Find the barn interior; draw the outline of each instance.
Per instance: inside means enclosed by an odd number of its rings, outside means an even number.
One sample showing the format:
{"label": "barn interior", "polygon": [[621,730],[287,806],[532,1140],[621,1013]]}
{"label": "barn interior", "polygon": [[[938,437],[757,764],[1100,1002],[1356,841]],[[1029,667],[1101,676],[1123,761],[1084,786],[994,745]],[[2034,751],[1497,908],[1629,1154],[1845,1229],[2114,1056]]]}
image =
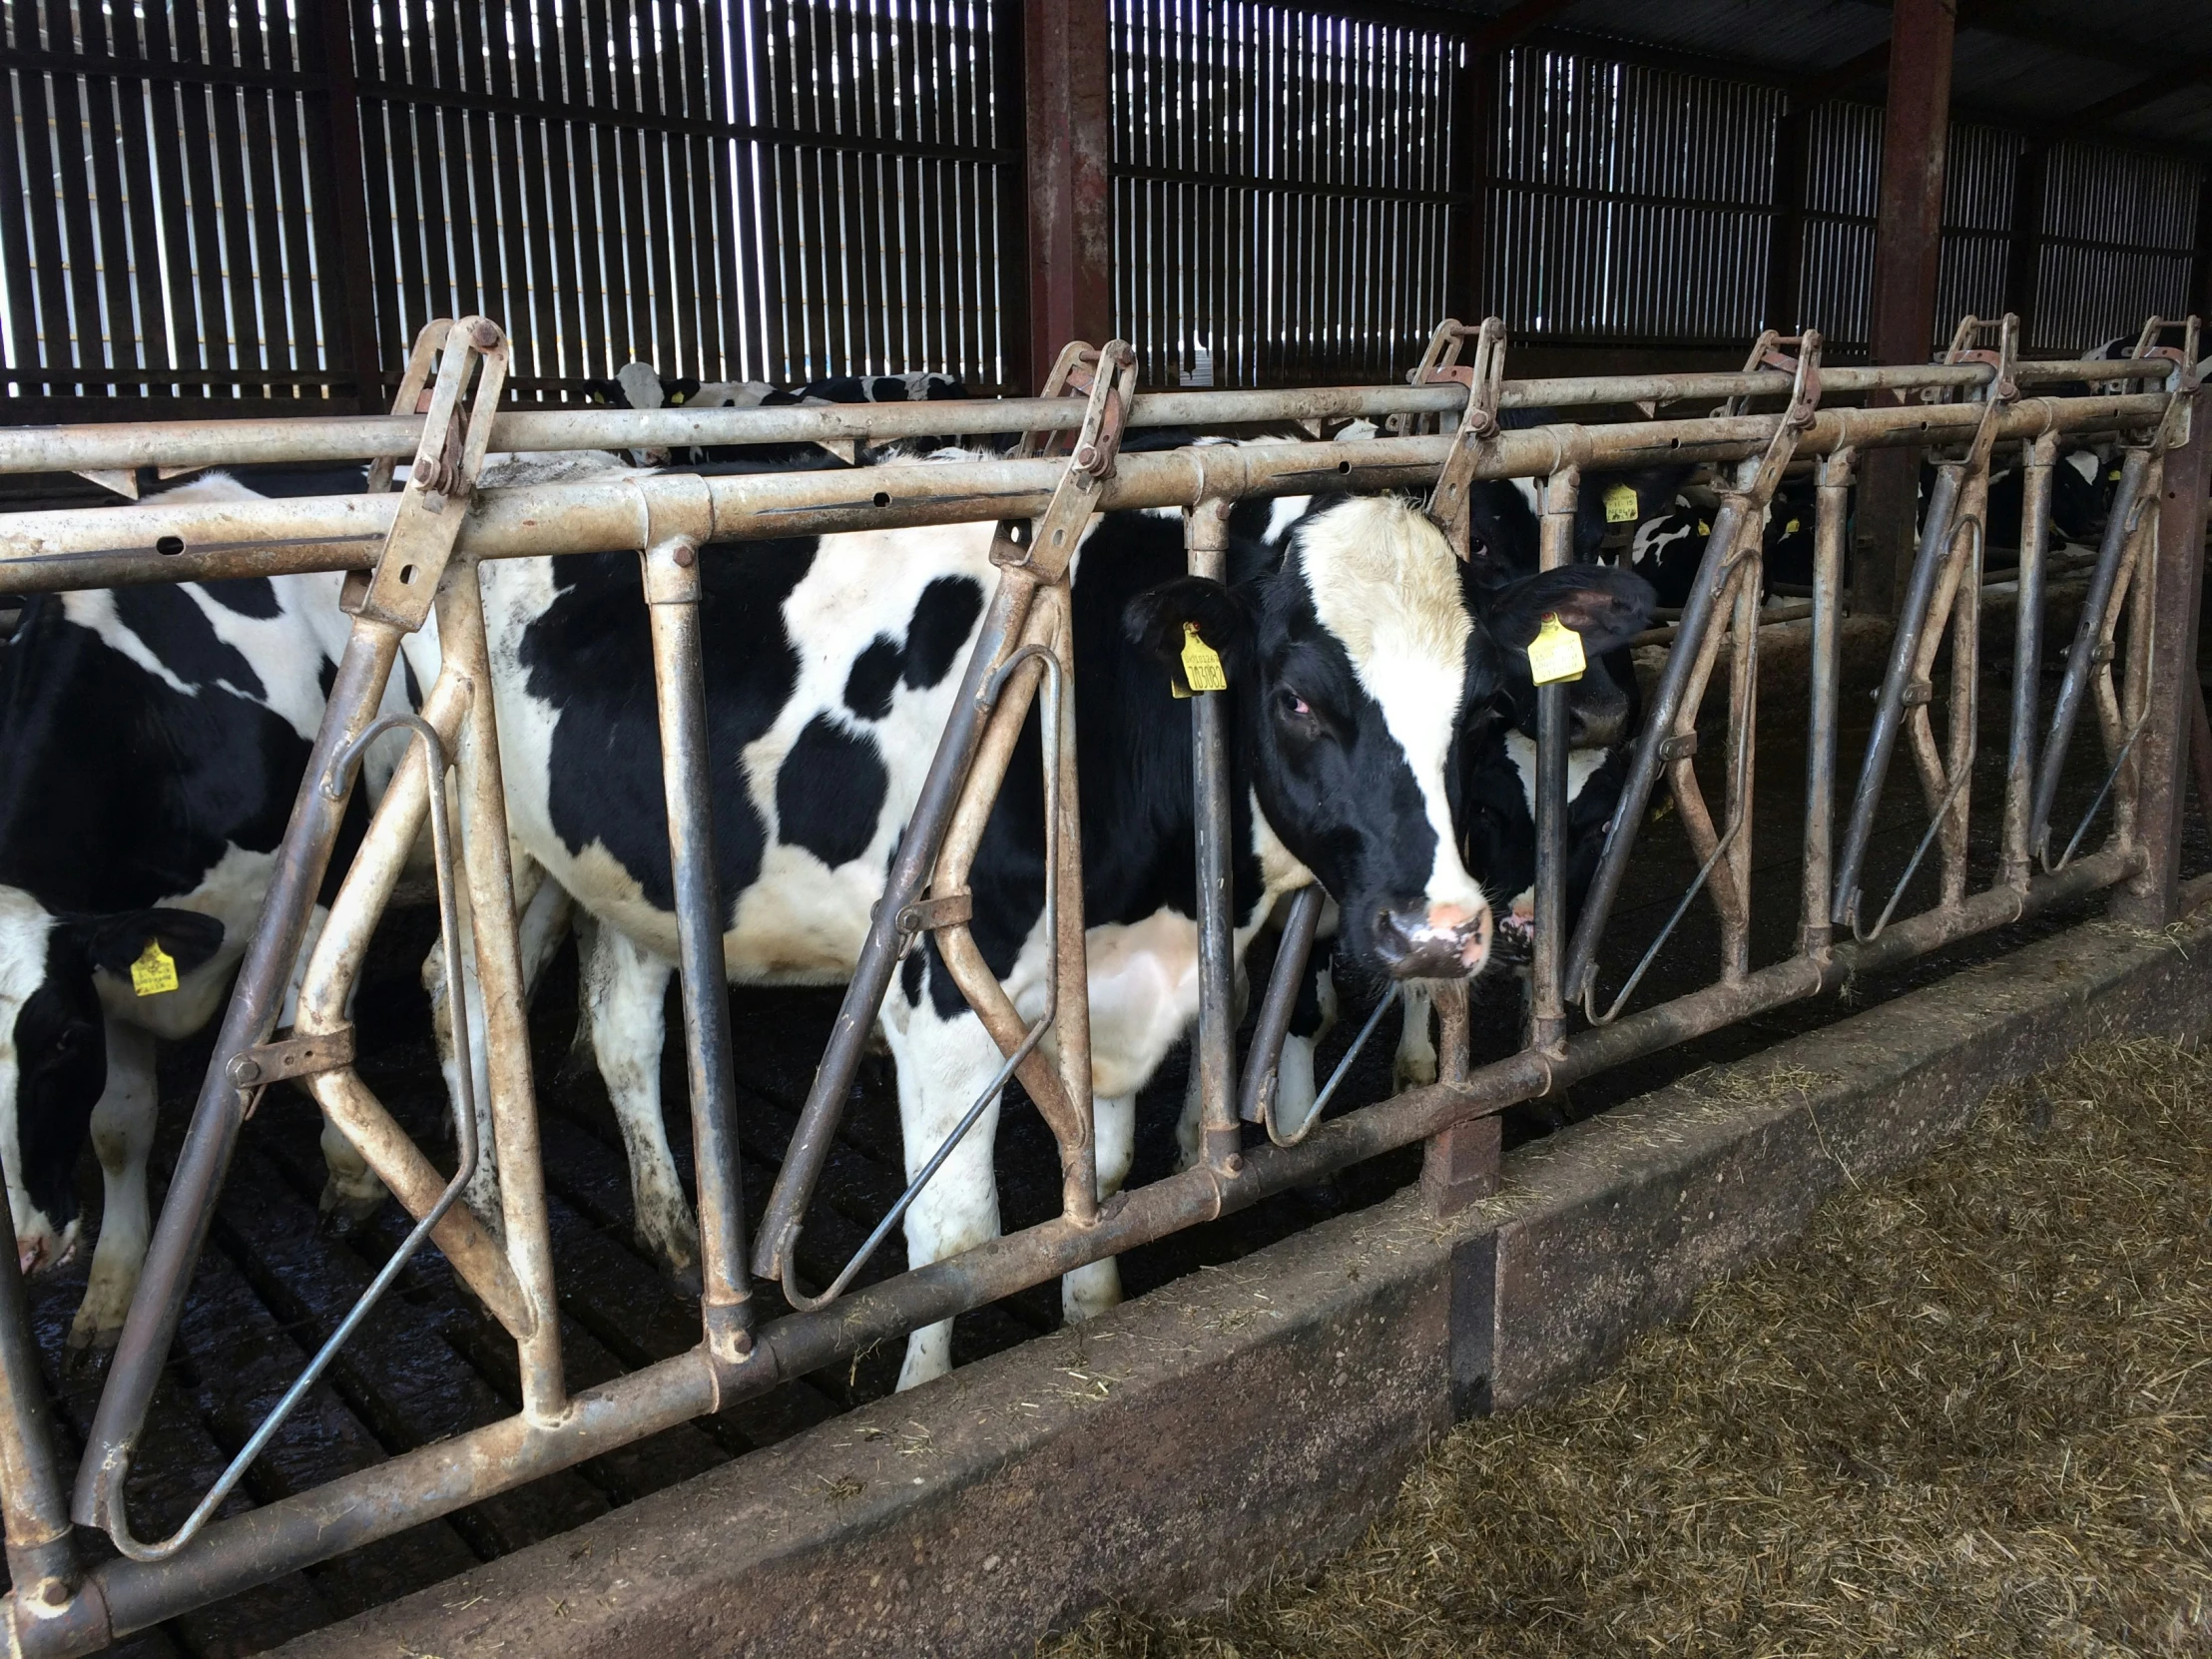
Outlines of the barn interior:
{"label": "barn interior", "polygon": [[[518,407],[617,402],[616,370],[640,360],[671,384],[943,372],[977,395],[1032,393],[1064,340],[1129,339],[1148,387],[1226,388],[1401,383],[1442,316],[1504,318],[1507,378],[1737,369],[1763,329],[1819,332],[1830,363],[1925,363],[1962,316],[2017,316],[2022,356],[2073,359],[2154,319],[2212,312],[2212,14],[2150,0],[1524,0],[1518,5],[1201,5],[1195,0],[507,0],[482,9],[399,0],[263,0],[231,9],[71,0],[0,12],[16,188],[0,190],[0,330],[12,426],[384,412],[419,324],[479,312],[513,334]],[[233,1170],[133,1478],[146,1532],[161,1534],[197,1501],[408,1230],[395,1206],[341,1231],[315,1211],[324,1178],[312,1108],[279,1090],[263,1106]],[[520,1549],[889,1392],[896,1345],[159,1626],[113,1651],[179,1657],[259,1652]],[[521,1397],[513,1348],[436,1254],[422,1254],[228,1504],[234,1514],[512,1413]],[[695,1344],[697,1306],[635,1245],[620,1135],[578,1029],[573,946],[539,986],[531,1021],[569,1377],[584,1387]],[[1507,1123],[1510,1145],[2101,914],[2088,898],[1619,1068]],[[1762,635],[1756,813],[1754,961],[1793,951],[1807,773],[1807,607],[1778,592]],[[1839,766],[1855,777],[1914,547],[1918,470],[1903,450],[1862,473],[1850,552]],[[748,1212],[759,1215],[839,1003],[836,991],[733,991]],[[416,908],[384,925],[356,1011],[364,1077],[423,1146],[438,1145],[446,1103],[416,972],[438,919]],[[1419,1177],[1411,1148],[1131,1254],[1123,1271],[1134,1296],[1387,1197]],[[1720,943],[1709,907],[1676,908],[1699,868],[1688,840],[1655,819],[1607,939],[1613,982],[1652,946],[1651,984],[1703,984]],[[840,1129],[809,1235],[809,1280],[827,1281],[902,1187],[893,1082],[871,1066]],[[104,1373],[64,1344],[86,1278],[82,1259],[30,1286],[65,1464],[85,1442]],[[1059,1166],[1050,1133],[1016,1101],[999,1136],[1008,1228],[1056,1214]],[[1893,786],[1876,825],[1867,888],[1933,901],[1921,803]],[[1980,701],[1969,860],[1979,881],[1997,868],[2008,710],[1995,693]],[[157,495],[150,467],[129,478],[0,473],[0,512]],[[963,1363],[1060,1326],[1049,1284],[959,1321]],[[213,1052],[214,1029],[164,1050],[158,1193]],[[1168,1174],[1188,1061],[1179,1053],[1144,1094],[1135,1184]],[[1519,1048],[1522,991],[1502,974],[1477,989],[1475,1061]],[[2068,638],[2090,582],[2092,543],[2052,550],[2048,639]],[[2014,586],[1989,543],[1982,670],[2008,675]],[[2084,741],[2064,774],[2057,819],[2069,827],[2103,808],[2108,763]],[[1389,1023],[1349,1065],[1343,1108],[1392,1092]],[[1706,700],[1697,769],[1710,800],[1725,791],[1726,684]],[[692,1179],[683,1052],[667,1047],[663,1082],[679,1164]],[[2180,872],[2212,870],[2203,803],[2184,820]],[[1657,684],[1666,626],[1636,648],[1639,678]],[[1348,1056],[1364,1002],[1323,1046],[1325,1067]],[[80,1181],[90,1232],[102,1189],[89,1158]],[[1627,401],[1582,418],[1649,417]],[[860,1283],[900,1271],[894,1246]]]}

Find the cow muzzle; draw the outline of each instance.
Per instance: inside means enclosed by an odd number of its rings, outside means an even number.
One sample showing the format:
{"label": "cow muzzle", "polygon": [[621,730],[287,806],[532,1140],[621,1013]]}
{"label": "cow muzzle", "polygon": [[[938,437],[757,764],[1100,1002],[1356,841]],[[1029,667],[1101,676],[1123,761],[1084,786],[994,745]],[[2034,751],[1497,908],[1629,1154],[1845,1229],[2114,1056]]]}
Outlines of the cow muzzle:
{"label": "cow muzzle", "polygon": [[1477,972],[1488,958],[1494,922],[1488,904],[1478,902],[1474,907],[1446,904],[1383,912],[1375,931],[1376,951],[1389,975],[1394,979],[1463,978]]}

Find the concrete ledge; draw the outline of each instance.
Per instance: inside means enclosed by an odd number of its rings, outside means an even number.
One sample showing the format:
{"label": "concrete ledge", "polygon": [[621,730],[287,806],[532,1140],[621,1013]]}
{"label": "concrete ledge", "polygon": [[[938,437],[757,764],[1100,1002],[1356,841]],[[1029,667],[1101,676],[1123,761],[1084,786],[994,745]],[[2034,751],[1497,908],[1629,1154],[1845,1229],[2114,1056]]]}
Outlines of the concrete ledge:
{"label": "concrete ledge", "polygon": [[1013,1654],[1107,1600],[1169,1610],[1215,1603],[1274,1564],[1315,1561],[1348,1545],[1389,1499],[1421,1446],[1459,1413],[1547,1398],[1605,1368],[1638,1331],[1678,1315],[1700,1285],[1785,1243],[1838,1184],[1903,1167],[1957,1130],[1988,1091],[2104,1034],[2194,1035],[2212,1018],[2211,917],[2200,917],[2171,942],[2092,923],[1725,1069],[1646,1096],[1507,1159],[1503,1192],[1442,1225],[1426,1217],[1416,1191],[1314,1229],[1239,1264],[1177,1282],[1090,1325],[975,1365],[932,1386],[871,1405],[530,1549],[283,1647],[290,1659],[480,1656]]}

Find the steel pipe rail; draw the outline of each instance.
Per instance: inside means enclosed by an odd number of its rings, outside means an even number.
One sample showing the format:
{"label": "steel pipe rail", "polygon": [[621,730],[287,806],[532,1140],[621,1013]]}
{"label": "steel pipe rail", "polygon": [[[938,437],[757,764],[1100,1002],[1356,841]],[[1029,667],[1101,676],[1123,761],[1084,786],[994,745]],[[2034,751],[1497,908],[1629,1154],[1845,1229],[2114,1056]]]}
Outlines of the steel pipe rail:
{"label": "steel pipe rail", "polygon": [[[1072,431],[1080,424],[1081,407],[1061,398],[1041,397],[874,404],[721,408],[514,410],[496,416],[489,440],[494,451],[659,449],[797,443],[882,443],[930,436]],[[0,473],[128,469],[148,465],[183,471],[255,463],[332,464],[413,457],[421,438],[423,416],[384,415],[67,425],[0,429]],[[1458,415],[1465,402],[1462,386],[1427,385],[1156,392],[1138,395],[1127,419],[1133,427],[1193,426],[1422,414]],[[1500,408],[1570,407],[1788,394],[1787,374],[1706,373],[1544,378],[1503,383]],[[1986,366],[1931,364],[1827,369],[1826,395],[1970,387],[1987,382]],[[2021,379],[2041,383],[2164,376],[2173,365],[2161,359],[2021,363]]]}
{"label": "steel pipe rail", "polygon": [[[1064,465],[1049,459],[891,463],[859,470],[695,479],[683,474],[480,490],[460,528],[456,551],[487,560],[555,552],[635,552],[651,534],[650,511],[663,495],[690,497],[704,483],[712,508],[707,541],[720,542],[1036,515],[1047,505]],[[360,495],[260,502],[125,506],[18,514],[0,521],[0,593],[370,567],[393,519],[392,496]],[[1430,482],[1451,441],[1443,436],[1205,447],[1123,455],[1099,492],[1099,510],[1195,506],[1210,495],[1262,496],[1422,486]],[[1766,447],[1779,415],[1742,416],[1587,427],[1556,425],[1504,432],[1486,445],[1474,475],[1481,479],[1548,475],[1570,465],[1596,471],[1676,460],[1732,460]],[[1964,440],[1978,421],[1978,405],[1823,409],[1795,446],[1804,453]],[[2166,404],[2160,393],[2127,396],[2019,400],[1996,422],[1997,441],[2027,441],[2051,432],[2099,431],[2154,422]]]}

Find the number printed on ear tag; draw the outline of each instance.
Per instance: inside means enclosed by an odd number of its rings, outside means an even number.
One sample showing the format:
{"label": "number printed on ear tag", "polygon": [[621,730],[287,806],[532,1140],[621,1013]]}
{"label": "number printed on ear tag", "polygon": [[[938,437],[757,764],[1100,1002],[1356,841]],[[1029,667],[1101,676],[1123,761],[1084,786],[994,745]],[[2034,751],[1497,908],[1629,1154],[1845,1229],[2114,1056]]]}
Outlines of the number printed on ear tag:
{"label": "number printed on ear tag", "polygon": [[1196,623],[1186,622],[1184,628],[1186,639],[1181,652],[1181,659],[1186,679],[1192,692],[1224,692],[1229,688],[1224,668],[1219,656],[1201,637]]}
{"label": "number printed on ear tag", "polygon": [[157,939],[149,939],[142,954],[131,964],[130,973],[135,994],[141,997],[178,990],[180,977],[174,960]]}
{"label": "number printed on ear tag", "polygon": [[1563,625],[1555,613],[1546,613],[1538,632],[1527,648],[1532,680],[1536,686],[1579,680],[1585,671],[1586,659],[1580,635]]}
{"label": "number printed on ear tag", "polygon": [[1634,488],[1626,484],[1616,484],[1606,489],[1603,497],[1606,521],[1610,524],[1634,522],[1638,516],[1638,497]]}

